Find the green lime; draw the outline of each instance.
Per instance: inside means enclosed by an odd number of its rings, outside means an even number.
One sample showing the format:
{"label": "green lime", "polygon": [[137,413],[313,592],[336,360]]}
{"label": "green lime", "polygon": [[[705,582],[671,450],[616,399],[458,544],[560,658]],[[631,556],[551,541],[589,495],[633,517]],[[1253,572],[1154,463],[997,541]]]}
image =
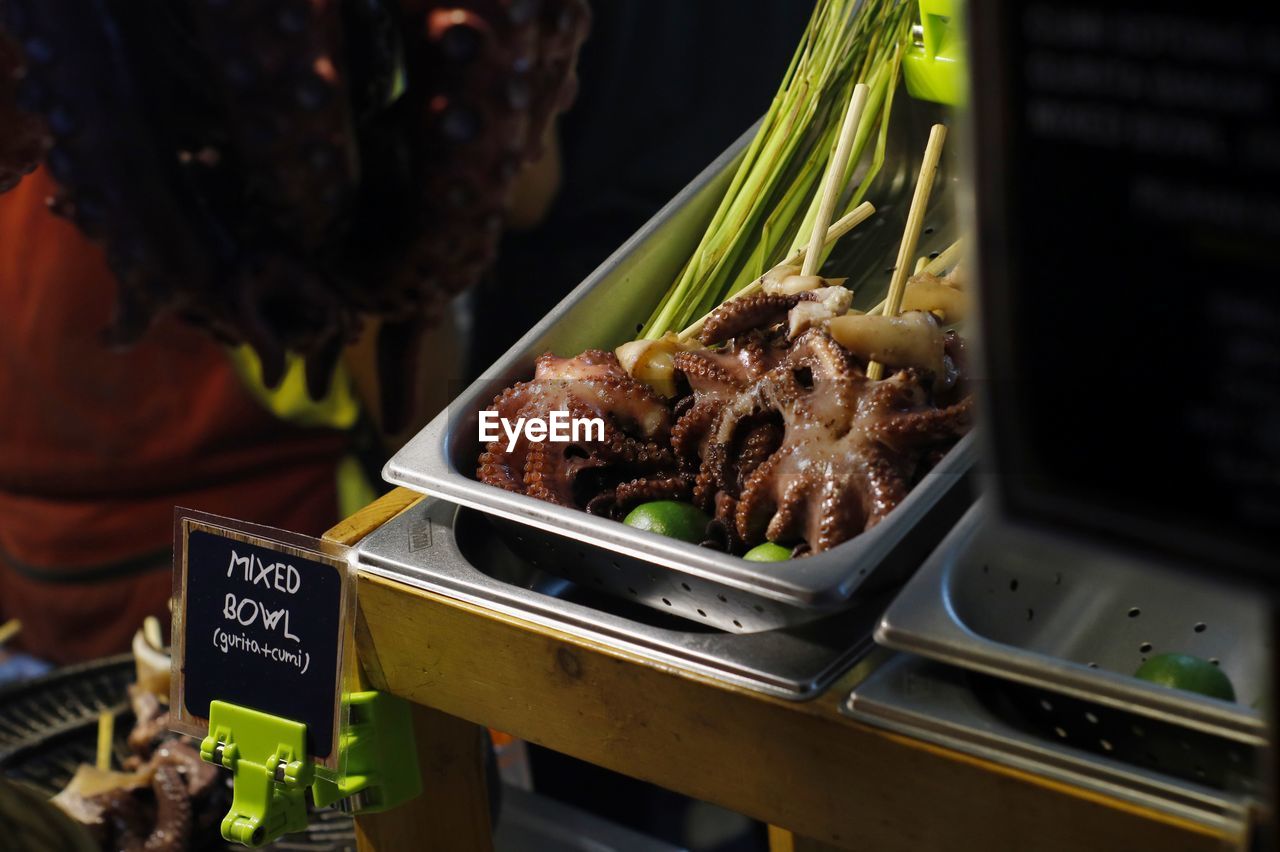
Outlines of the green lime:
{"label": "green lime", "polygon": [[1229,679],[1218,666],[1206,660],[1188,654],[1168,653],[1149,658],[1135,673],[1135,677],[1168,687],[1197,693],[1222,700],[1235,701],[1235,691]]}
{"label": "green lime", "polygon": [[631,511],[624,520],[625,525],[694,543],[702,541],[706,536],[706,527],[710,520],[706,514],[690,504],[668,500],[660,500],[641,504]]}
{"label": "green lime", "polygon": [[793,549],[771,542],[765,542],[750,549],[743,556],[744,560],[756,562],[770,562],[785,561],[791,559]]}

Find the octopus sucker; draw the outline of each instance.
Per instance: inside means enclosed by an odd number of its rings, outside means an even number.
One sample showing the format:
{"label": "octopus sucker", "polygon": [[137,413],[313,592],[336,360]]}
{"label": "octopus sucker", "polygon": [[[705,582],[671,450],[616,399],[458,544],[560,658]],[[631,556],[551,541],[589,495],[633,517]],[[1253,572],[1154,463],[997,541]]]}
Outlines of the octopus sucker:
{"label": "octopus sucker", "polygon": [[[655,488],[673,489],[675,481],[683,482],[681,494],[692,487],[692,477],[680,472],[671,443],[671,409],[668,402],[643,383],[629,376],[612,352],[591,349],[571,359],[548,354],[538,357],[533,380],[517,384],[497,395],[488,410],[509,423],[531,418],[550,419],[552,412],[566,412],[572,421],[600,420],[603,434],[562,442],[519,440],[504,443],[504,438],[489,443],[480,456],[476,475],[480,481],[558,504],[591,510],[592,514],[610,514],[620,498],[624,501],[643,490],[647,481]],[[607,491],[614,496],[605,500],[597,499]]]}
{"label": "octopus sucker", "polygon": [[613,516],[620,518],[640,503],[658,500],[674,500],[681,501],[689,499],[692,487],[689,477],[683,476],[660,476],[656,477],[640,478],[619,484],[615,490]]}
{"label": "octopus sucker", "polygon": [[[557,397],[539,382],[554,377],[578,406],[609,414],[611,424],[624,436],[577,447],[578,455],[599,460],[604,468],[624,461],[636,478],[629,481],[612,473],[576,483],[571,504],[616,519],[638,500],[685,499],[713,516],[704,545],[739,554],[768,540],[791,548],[794,558],[825,552],[882,522],[972,425],[973,403],[966,386],[964,341],[927,312],[892,318],[847,315],[850,293],[837,281],[792,277],[765,291],[728,301],[710,315],[701,329],[702,349],[675,338],[633,342],[619,347],[628,368],[607,353],[588,351],[572,360],[545,355],[538,359],[533,382],[517,384],[495,398],[492,410],[524,412],[531,394]],[[519,447],[502,455],[491,445],[481,457],[479,476],[505,488],[522,465]],[[654,394],[638,380],[656,348],[670,361],[669,394]],[[573,477],[546,460],[546,450],[538,448],[535,482]],[[886,379],[873,382],[864,372],[870,359],[894,368]],[[661,409],[669,415],[662,428],[641,435],[637,427]],[[950,285],[927,281],[920,295],[953,297]],[[546,498],[565,503],[564,486]],[[619,374],[632,372],[631,385]]]}
{"label": "octopus sucker", "polygon": [[724,303],[707,317],[699,334],[699,338],[706,346],[722,342],[750,330],[769,325],[783,318],[801,299],[800,295],[773,294],[761,292],[732,299]]}
{"label": "octopus sucker", "polygon": [[177,768],[171,765],[161,765],[156,768],[152,783],[157,805],[155,826],[146,838],[141,847],[145,852],[179,852],[187,848],[193,820],[191,796],[183,779]]}

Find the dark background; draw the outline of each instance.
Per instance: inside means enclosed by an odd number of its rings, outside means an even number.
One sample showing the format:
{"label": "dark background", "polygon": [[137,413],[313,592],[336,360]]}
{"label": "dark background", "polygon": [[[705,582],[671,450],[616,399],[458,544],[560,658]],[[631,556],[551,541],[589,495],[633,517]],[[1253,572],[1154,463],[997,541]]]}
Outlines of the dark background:
{"label": "dark background", "polygon": [[980,215],[982,299],[995,457],[1003,507],[1018,517],[1097,533],[1214,570],[1275,571],[1274,536],[1280,525],[1280,288],[1275,285],[1280,217],[1280,7],[1186,2],[1015,2],[1003,0],[972,21]]}

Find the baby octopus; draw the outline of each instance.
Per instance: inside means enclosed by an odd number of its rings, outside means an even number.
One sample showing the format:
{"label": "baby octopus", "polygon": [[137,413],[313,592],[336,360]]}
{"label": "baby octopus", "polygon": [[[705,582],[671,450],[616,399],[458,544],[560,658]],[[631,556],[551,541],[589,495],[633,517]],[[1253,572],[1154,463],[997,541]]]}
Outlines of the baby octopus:
{"label": "baby octopus", "polygon": [[813,329],[798,338],[778,365],[737,392],[721,406],[701,451],[694,498],[732,532],[732,541],[748,547],[766,540],[795,543],[811,552],[822,552],[879,523],[905,496],[936,449],[947,447],[969,428],[972,400],[949,391],[945,400],[935,397],[929,378],[916,369],[903,369],[881,382],[868,381],[862,365],[822,329]]}
{"label": "baby octopus", "polygon": [[558,504],[585,509],[596,514],[617,516],[635,504],[653,499],[678,499],[688,495],[688,482],[679,477],[670,447],[671,411],[667,403],[646,385],[630,376],[612,352],[591,349],[573,358],[561,358],[549,353],[538,358],[533,379],[510,387],[497,396],[488,410],[507,423],[533,419],[550,420],[553,412],[567,411],[572,420],[598,419],[603,422],[603,437],[556,442],[523,438],[510,444],[501,439],[488,443],[479,460],[477,478],[484,483]]}
{"label": "baby octopus", "polygon": [[[592,350],[570,359],[542,355],[533,380],[503,391],[490,408],[502,417],[545,416],[553,409],[605,417],[608,427],[603,441],[552,444],[526,440],[508,447],[492,442],[480,458],[478,479],[499,487],[616,518],[641,501],[686,498],[713,517],[704,543],[739,554],[767,540],[792,547],[796,555],[826,551],[881,522],[971,426],[973,403],[966,383],[963,339],[939,327],[939,314],[952,321],[963,306],[961,290],[949,280],[915,277],[907,288],[920,306],[893,318],[849,312],[850,292],[823,279],[795,280],[794,291],[764,292],[729,301],[712,313],[701,329],[700,345],[669,339],[620,346],[633,378],[613,354]],[[874,358],[892,371],[883,381],[868,380],[865,367]]]}

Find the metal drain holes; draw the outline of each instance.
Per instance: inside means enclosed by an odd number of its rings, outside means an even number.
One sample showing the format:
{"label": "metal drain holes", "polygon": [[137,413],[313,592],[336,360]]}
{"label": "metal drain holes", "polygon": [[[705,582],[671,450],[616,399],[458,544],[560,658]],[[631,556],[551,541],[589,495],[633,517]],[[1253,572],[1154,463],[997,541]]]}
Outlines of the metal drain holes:
{"label": "metal drain holes", "polygon": [[681,582],[681,588],[686,592],[692,592],[691,588],[687,582]]}
{"label": "metal drain holes", "polygon": [[1220,666],[1220,661],[1217,657],[1212,657],[1208,659],[1210,663],[1215,666]]}
{"label": "metal drain holes", "polygon": [[1196,633],[1203,633],[1207,629],[1207,625],[1203,622],[1198,622],[1193,627],[1193,631]]}
{"label": "metal drain holes", "polygon": [[1034,609],[1028,607],[1027,612],[1026,621],[1032,621],[1034,617]]}
{"label": "metal drain holes", "polygon": [[1143,738],[1146,736],[1146,732],[1144,728],[1140,725],[1135,724],[1131,726],[1131,731],[1134,736],[1138,738]]}
{"label": "metal drain holes", "polygon": [[1066,739],[1068,735],[1067,731],[1061,726],[1054,727],[1055,734],[1062,739]]}
{"label": "metal drain holes", "polygon": [[743,626],[739,620],[735,619],[732,622],[735,627],[741,629]]}
{"label": "metal drain holes", "polygon": [[1129,618],[1136,618],[1141,615],[1141,611],[1139,607],[1134,607],[1129,609],[1127,614]]}
{"label": "metal drain holes", "polygon": [[707,614],[704,610],[700,608],[696,610],[699,616],[706,618]]}
{"label": "metal drain holes", "polygon": [[722,594],[717,594],[717,600],[723,603],[727,603],[727,597]]}
{"label": "metal drain holes", "polygon": [[1114,745],[1107,739],[1104,738],[1099,740],[1099,744],[1102,749],[1106,752],[1110,752],[1114,751]]}
{"label": "metal drain holes", "polygon": [[1019,586],[1019,582],[1016,578],[1011,580],[1009,584],[1009,588],[1011,592],[1016,592]]}
{"label": "metal drain holes", "polygon": [[668,598],[664,597],[661,599],[663,604],[669,607],[673,605],[671,602]]}
{"label": "metal drain holes", "polygon": [[1139,647],[1139,651],[1143,654],[1147,654],[1151,652],[1153,648],[1152,644],[1149,642],[1143,642]]}
{"label": "metal drain holes", "polygon": [[633,596],[638,596],[638,593],[636,589],[632,587],[627,587],[628,593]]}
{"label": "metal drain holes", "polygon": [[1052,702],[1046,698],[1042,698],[1039,702],[1040,706],[1044,711],[1049,713],[1053,712],[1054,708]]}
{"label": "metal drain holes", "polygon": [[1099,725],[1099,719],[1096,714],[1087,711],[1084,715],[1086,721],[1093,725]]}

